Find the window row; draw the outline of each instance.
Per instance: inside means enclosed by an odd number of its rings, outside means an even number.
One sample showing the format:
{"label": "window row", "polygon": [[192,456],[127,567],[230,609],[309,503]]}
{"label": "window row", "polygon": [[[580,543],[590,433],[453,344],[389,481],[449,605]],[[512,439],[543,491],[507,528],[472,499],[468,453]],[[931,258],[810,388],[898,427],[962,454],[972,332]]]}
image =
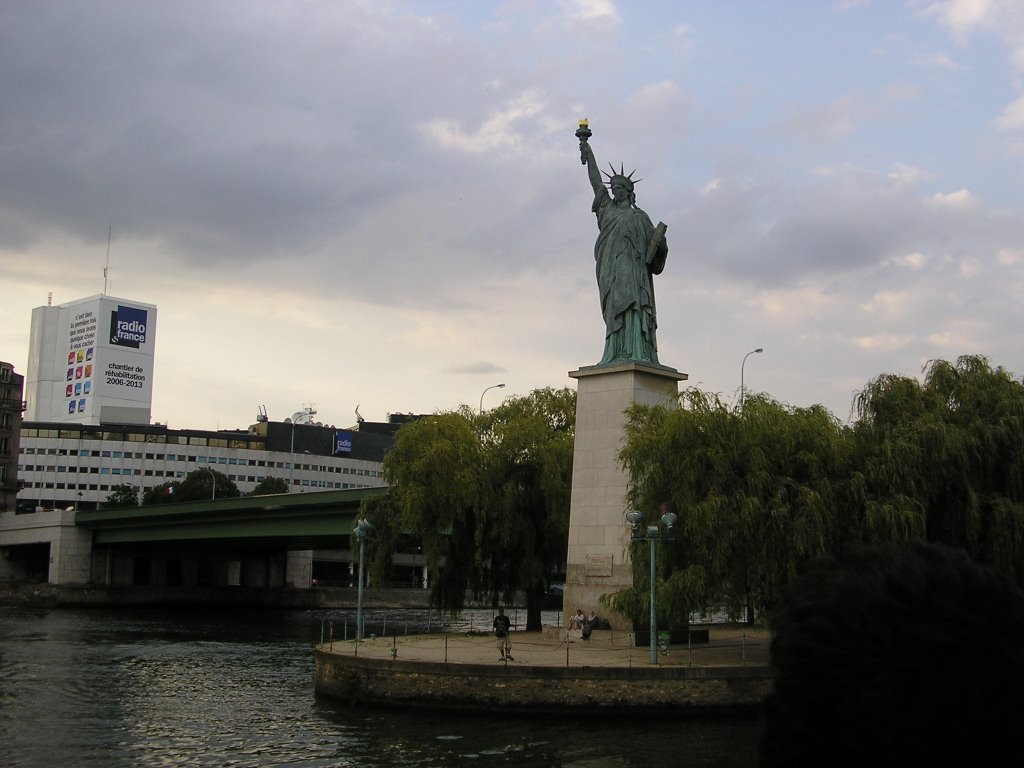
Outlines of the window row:
{"label": "window row", "polygon": [[306,471],[316,471],[326,473],[350,474],[374,477],[379,476],[379,471],[347,466],[307,464],[303,463],[293,464],[289,462],[238,458],[234,457],[194,456],[179,454],[150,453],[106,450],[77,451],[72,449],[21,447],[19,453],[23,455],[48,455],[162,461],[172,461],[208,464],[250,466]]}
{"label": "window row", "polygon": [[[230,459],[220,456],[174,456],[170,454],[146,454],[144,458],[141,454],[122,453],[116,450],[112,456],[103,456],[104,459],[131,459],[145,461],[170,461],[189,462],[195,464],[213,464],[229,466],[235,465],[246,466],[241,459]],[[358,467],[331,467],[313,464],[297,464],[293,466],[291,462],[261,462],[259,466],[264,466],[269,469],[295,469],[301,472],[317,472],[375,477],[380,477],[380,471],[375,469],[362,469]],[[19,464],[17,469],[29,472],[90,472],[95,475],[98,468],[41,464]],[[120,470],[124,474],[131,475],[133,471],[129,466]],[[33,451],[22,451],[26,455],[31,455]],[[134,474],[139,474],[140,470],[135,469]],[[151,470],[146,470],[145,474],[150,474]],[[168,476],[174,473],[168,470]],[[106,474],[105,467],[102,473]]]}
{"label": "window row", "polygon": [[[23,489],[34,488],[38,489],[79,490],[106,491],[118,485],[81,483],[55,482],[27,482],[23,484]],[[323,488],[328,489],[347,489],[366,488],[371,487],[363,484],[310,480],[296,480],[292,482],[295,486]],[[253,476],[244,477],[228,476],[232,481],[243,482],[259,482],[266,478]]]}
{"label": "window row", "polygon": [[78,430],[28,427],[22,429],[22,436],[28,438],[48,438],[126,442],[173,444],[244,449],[261,449],[265,443],[262,437],[257,436],[237,437],[208,437],[189,435],[155,435],[143,433],[125,433],[96,430]]}

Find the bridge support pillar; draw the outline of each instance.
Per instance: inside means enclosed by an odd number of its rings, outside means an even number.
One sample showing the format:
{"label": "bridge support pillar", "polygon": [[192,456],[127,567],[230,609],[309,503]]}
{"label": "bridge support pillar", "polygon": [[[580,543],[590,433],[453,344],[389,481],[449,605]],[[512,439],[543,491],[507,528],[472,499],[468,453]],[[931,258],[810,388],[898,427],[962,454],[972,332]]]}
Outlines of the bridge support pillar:
{"label": "bridge support pillar", "polygon": [[[72,510],[47,510],[31,514],[4,516],[0,521],[0,547],[16,547],[22,545],[47,544],[49,548],[47,581],[51,584],[87,584],[91,579],[92,531],[75,526],[76,513]],[[7,566],[6,571],[12,572],[11,566]]]}
{"label": "bridge support pillar", "polygon": [[311,585],[313,553],[312,549],[311,550],[289,551],[287,555],[285,578],[285,586],[302,589],[309,589]]}

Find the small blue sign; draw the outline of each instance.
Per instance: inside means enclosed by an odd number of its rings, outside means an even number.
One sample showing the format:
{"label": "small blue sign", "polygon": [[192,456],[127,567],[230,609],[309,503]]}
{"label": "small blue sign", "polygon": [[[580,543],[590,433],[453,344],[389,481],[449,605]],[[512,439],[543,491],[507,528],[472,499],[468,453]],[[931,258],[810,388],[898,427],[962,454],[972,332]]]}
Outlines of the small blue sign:
{"label": "small blue sign", "polygon": [[338,454],[342,453],[346,454],[350,454],[352,450],[353,437],[351,431],[336,431],[335,436],[335,444],[334,453]]}

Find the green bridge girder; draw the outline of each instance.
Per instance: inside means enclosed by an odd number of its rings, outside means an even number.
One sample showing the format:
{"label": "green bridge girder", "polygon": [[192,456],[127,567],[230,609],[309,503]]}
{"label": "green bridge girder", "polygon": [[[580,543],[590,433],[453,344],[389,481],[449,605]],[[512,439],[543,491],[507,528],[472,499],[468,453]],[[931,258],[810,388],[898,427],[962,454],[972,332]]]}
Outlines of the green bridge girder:
{"label": "green bridge girder", "polygon": [[188,542],[192,543],[257,544],[280,546],[290,549],[346,548],[362,501],[385,493],[383,487],[197,501],[91,511],[78,511],[75,525],[93,529],[93,545],[114,545]]}

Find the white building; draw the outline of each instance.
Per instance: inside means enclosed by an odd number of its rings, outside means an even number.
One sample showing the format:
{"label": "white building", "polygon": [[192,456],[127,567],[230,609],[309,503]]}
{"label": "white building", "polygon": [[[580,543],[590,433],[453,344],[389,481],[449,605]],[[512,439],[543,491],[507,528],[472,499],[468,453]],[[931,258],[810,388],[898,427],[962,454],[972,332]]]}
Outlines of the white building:
{"label": "white building", "polygon": [[22,424],[18,466],[19,490],[17,511],[23,513],[44,509],[97,509],[118,485],[131,484],[142,494],[150,488],[184,478],[191,471],[211,468],[228,476],[244,495],[267,476],[286,480],[293,492],[382,486],[381,465],[397,426],[361,424],[361,430],[341,430],[321,425],[284,422],[260,422],[243,431],[172,430],[162,425],[94,425],[27,421]]}
{"label": "white building", "polygon": [[269,422],[264,414],[248,431],[171,430],[151,420],[157,306],[100,294],[54,306],[35,307],[32,314],[28,368],[25,380],[25,411],[18,458],[17,511],[22,513],[45,509],[95,509],[105,501],[115,487],[130,483],[141,495],[150,488],[181,479],[194,470],[208,468],[227,474],[244,495],[268,476],[287,481],[292,492],[381,486],[381,463],[397,426],[362,424],[357,429],[340,430],[311,423],[312,408],[296,414],[296,421]]}
{"label": "white building", "polygon": [[149,424],[151,413],[157,306],[103,295],[97,295],[55,306],[36,307],[32,313],[28,367],[25,384],[26,421],[74,423],[96,425],[103,423]]}

